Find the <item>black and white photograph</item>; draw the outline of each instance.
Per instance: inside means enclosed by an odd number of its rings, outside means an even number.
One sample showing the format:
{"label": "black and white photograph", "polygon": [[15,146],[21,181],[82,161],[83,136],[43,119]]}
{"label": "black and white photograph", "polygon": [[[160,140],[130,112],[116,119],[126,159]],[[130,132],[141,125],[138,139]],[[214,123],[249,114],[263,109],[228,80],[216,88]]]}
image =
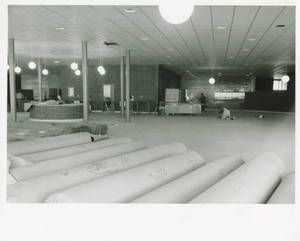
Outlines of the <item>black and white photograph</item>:
{"label": "black and white photograph", "polygon": [[[8,0],[5,10],[7,19],[6,53],[2,56],[5,61],[3,82],[6,87],[2,104],[6,110],[4,120],[6,136],[2,136],[5,149],[1,156],[5,164],[6,181],[3,202],[11,208],[27,205],[37,207],[60,208],[62,204],[67,208],[73,204],[87,206],[120,204],[124,207],[135,208],[160,207],[203,208],[213,205],[244,207],[259,204],[259,208],[285,207],[289,210],[295,205],[296,136],[296,4],[287,3],[245,4],[238,2],[223,5],[219,0],[210,4],[190,1],[163,1],[150,4],[120,4],[97,1],[58,3],[35,1],[31,4],[18,2],[10,4]],[[294,232],[285,241],[294,241]],[[278,235],[272,241],[283,241]],[[248,239],[232,239],[232,241],[243,241]],[[271,241],[263,238],[256,241]]]}

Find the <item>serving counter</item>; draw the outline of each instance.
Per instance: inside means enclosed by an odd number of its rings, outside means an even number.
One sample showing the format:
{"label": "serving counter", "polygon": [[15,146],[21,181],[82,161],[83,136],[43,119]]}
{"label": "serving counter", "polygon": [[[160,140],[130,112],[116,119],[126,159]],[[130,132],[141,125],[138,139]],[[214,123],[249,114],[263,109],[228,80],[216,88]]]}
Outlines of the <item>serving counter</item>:
{"label": "serving counter", "polygon": [[42,103],[35,104],[34,103],[30,109],[30,119],[34,121],[41,121],[58,122],[63,121],[61,122],[74,121],[82,121],[83,119],[83,104],[50,104],[46,102],[42,102]]}
{"label": "serving counter", "polygon": [[172,114],[200,114],[201,112],[201,105],[199,104],[178,103],[175,103],[173,104],[169,103],[165,105],[165,112],[167,115]]}

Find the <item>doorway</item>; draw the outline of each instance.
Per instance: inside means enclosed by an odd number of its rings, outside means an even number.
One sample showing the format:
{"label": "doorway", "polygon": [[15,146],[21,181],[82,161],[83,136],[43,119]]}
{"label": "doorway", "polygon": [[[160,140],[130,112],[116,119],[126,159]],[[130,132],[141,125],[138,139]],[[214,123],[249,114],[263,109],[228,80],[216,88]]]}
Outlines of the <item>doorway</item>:
{"label": "doorway", "polygon": [[114,84],[103,84],[103,112],[106,111],[114,112],[115,108],[115,101],[114,88]]}

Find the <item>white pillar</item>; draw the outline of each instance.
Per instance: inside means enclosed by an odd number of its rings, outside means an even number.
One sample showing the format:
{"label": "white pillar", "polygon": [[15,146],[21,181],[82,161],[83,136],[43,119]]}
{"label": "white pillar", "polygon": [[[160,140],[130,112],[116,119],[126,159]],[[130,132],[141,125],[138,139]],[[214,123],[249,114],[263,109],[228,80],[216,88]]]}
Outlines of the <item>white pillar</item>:
{"label": "white pillar", "polygon": [[126,122],[130,122],[130,49],[126,49],[126,57],[125,55],[126,61],[126,67],[125,71],[126,79]]}
{"label": "white pillar", "polygon": [[88,120],[88,104],[89,106],[88,99],[88,86],[87,82],[88,74],[88,65],[87,60],[88,56],[87,55],[87,41],[82,41],[82,74],[83,86],[82,84],[83,90],[83,118],[84,122],[87,122]]}
{"label": "white pillar", "polygon": [[9,72],[10,94],[10,110],[12,118],[12,121],[16,122],[15,121],[17,120],[16,109],[16,85],[14,67],[15,69],[15,54],[14,43],[14,39],[9,39]]}
{"label": "white pillar", "polygon": [[38,61],[38,70],[37,68],[38,72],[38,98],[39,102],[42,102],[42,74],[41,70],[42,72],[41,67],[41,58],[39,58]]}
{"label": "white pillar", "polygon": [[121,106],[120,105],[121,115],[122,119],[124,116],[124,56],[121,56],[120,69],[120,100]]}

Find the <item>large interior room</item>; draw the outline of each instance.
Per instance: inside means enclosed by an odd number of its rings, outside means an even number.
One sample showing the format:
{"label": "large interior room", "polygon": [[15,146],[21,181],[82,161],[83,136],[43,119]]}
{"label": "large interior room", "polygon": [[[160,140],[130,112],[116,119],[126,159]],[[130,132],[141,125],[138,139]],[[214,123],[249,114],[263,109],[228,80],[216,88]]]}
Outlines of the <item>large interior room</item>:
{"label": "large interior room", "polygon": [[137,5],[12,5],[8,6],[7,105],[7,202],[17,203],[189,203],[294,204],[295,198],[295,6],[191,6],[184,4],[179,8],[162,5],[157,6]]}

